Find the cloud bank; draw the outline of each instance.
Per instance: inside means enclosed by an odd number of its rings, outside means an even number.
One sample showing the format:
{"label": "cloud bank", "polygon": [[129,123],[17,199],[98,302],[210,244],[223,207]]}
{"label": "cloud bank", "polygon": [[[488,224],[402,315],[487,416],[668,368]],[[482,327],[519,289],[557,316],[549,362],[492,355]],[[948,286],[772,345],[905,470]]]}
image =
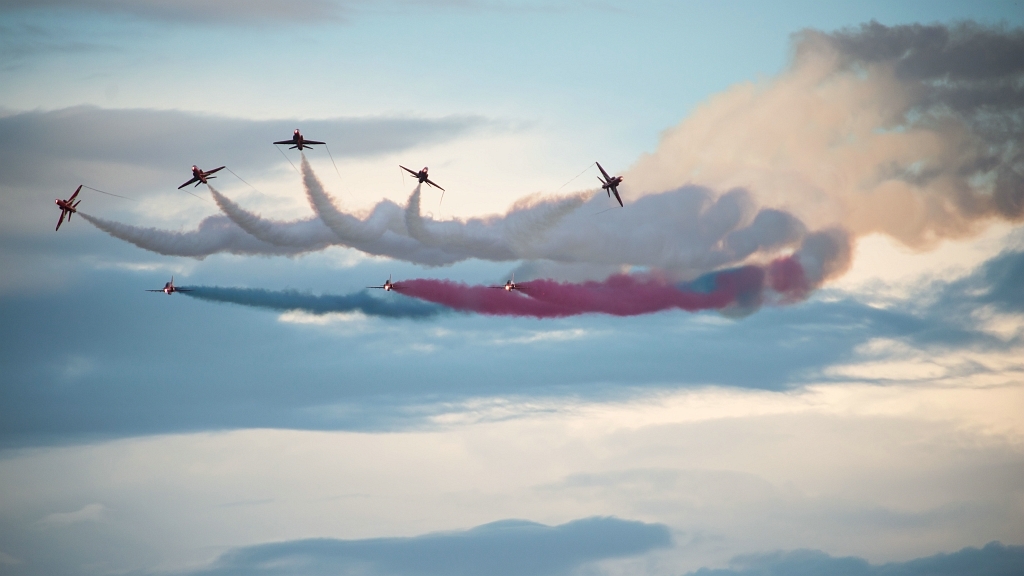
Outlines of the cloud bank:
{"label": "cloud bank", "polygon": [[740,556],[732,560],[732,567],[725,569],[702,569],[688,573],[688,576],[786,576],[797,575],[874,576],[957,576],[969,574],[976,576],[1010,576],[1019,574],[1024,562],[1024,546],[1007,546],[997,542],[992,542],[980,549],[968,547],[952,554],[942,554],[901,562],[873,565],[860,557],[833,557],[818,550],[804,550]]}
{"label": "cloud bank", "polygon": [[556,526],[551,526],[520,520],[506,520],[483,525],[466,531],[438,533],[406,538],[381,538],[360,540],[310,539],[246,547],[225,553],[211,567],[190,573],[196,576],[243,574],[324,574],[357,573],[369,576],[477,576],[483,574],[498,576],[551,576],[570,573],[588,562],[633,555],[668,546],[671,542],[669,530],[665,525],[623,520],[611,517],[597,517],[577,520]]}

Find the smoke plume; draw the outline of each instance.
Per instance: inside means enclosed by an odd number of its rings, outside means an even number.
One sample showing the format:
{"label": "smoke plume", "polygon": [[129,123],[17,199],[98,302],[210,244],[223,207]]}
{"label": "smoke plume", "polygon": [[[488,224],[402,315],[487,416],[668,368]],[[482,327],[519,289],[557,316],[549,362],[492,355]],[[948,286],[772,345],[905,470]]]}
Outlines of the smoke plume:
{"label": "smoke plume", "polygon": [[450,264],[462,259],[437,248],[427,246],[409,237],[402,218],[402,210],[392,202],[385,200],[379,203],[364,221],[338,210],[330,195],[326,192],[303,154],[301,164],[304,185],[310,205],[324,224],[334,232],[340,243],[370,254],[386,256],[410,262],[434,266]]}
{"label": "smoke plume", "polygon": [[261,241],[281,247],[300,249],[307,251],[320,250],[337,243],[337,237],[316,217],[290,222],[282,222],[272,221],[245,210],[215,189],[212,185],[207,185],[216,203],[228,218],[244,231]]}
{"label": "smoke plume", "polygon": [[261,289],[206,286],[191,286],[188,292],[180,292],[188,296],[208,301],[223,302],[280,311],[298,310],[318,315],[332,313],[360,312],[366,315],[393,318],[409,318],[418,319],[432,317],[449,311],[440,306],[389,294],[382,298],[370,295],[366,290],[344,295],[315,295],[294,290],[274,291]]}
{"label": "smoke plume", "polygon": [[197,229],[187,232],[179,232],[133,226],[88,215],[78,211],[83,218],[106,233],[144,249],[164,255],[189,257],[201,259],[211,254],[222,252],[244,255],[293,255],[308,251],[303,248],[279,246],[262,241],[249,234],[223,215],[211,216],[201,221]]}
{"label": "smoke plume", "polygon": [[561,317],[592,313],[599,313],[617,316],[631,316],[673,309],[689,311],[718,310],[746,313],[754,311],[770,296],[781,302],[802,298],[813,287],[796,257],[783,257],[772,262],[766,267],[750,265],[710,273],[691,282],[676,284],[659,274],[616,274],[601,282],[565,283],[549,280],[534,280],[517,284],[517,290],[507,291],[494,286],[471,286],[453,281],[424,279],[404,280],[396,283],[395,291],[459,310],[491,315],[524,316],[543,318]]}
{"label": "smoke plume", "polygon": [[927,248],[939,239],[969,236],[994,217],[1018,222],[1024,215],[1024,150],[1019,145],[1024,135],[1024,30],[986,27],[977,24],[888,26],[874,22],[832,34],[809,30],[796,34],[794,59],[787,70],[769,82],[740,84],[712,98],[678,126],[667,132],[655,153],[643,157],[627,174],[628,194],[655,194],[690,182],[721,190],[740,186],[753,192],[759,204],[786,210],[814,229],[841,226],[856,235],[882,232],[910,246]]}

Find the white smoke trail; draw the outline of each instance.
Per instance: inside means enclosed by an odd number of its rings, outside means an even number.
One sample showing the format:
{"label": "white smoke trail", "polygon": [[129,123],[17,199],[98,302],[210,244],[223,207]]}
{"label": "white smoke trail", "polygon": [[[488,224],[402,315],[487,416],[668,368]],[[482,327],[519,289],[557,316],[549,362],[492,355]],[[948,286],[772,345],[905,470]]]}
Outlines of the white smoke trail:
{"label": "white smoke trail", "polygon": [[465,259],[435,247],[427,246],[409,236],[402,217],[403,210],[392,202],[385,200],[377,204],[367,219],[362,220],[338,210],[331,196],[326,192],[303,154],[301,165],[304,185],[310,205],[325,225],[334,233],[341,244],[355,248],[369,254],[386,256],[410,262],[434,266],[447,265]]}
{"label": "white smoke trail", "polygon": [[769,209],[757,210],[750,193],[737,189],[717,197],[708,189],[688,187],[679,190],[648,196],[630,204],[628,209],[616,209],[600,214],[605,201],[599,197],[586,203],[583,195],[519,204],[503,216],[463,221],[434,222],[420,215],[419,188],[411,194],[406,213],[406,223],[411,235],[424,243],[467,257],[501,261],[520,259],[557,261],[563,263],[597,265],[594,271],[609,270],[623,266],[652,266],[670,271],[680,278],[693,277],[722,266],[739,263],[758,253],[770,256],[799,242],[806,232],[804,225],[786,212]]}
{"label": "white smoke trail", "polygon": [[558,224],[560,220],[583,205],[589,194],[578,194],[547,199],[529,198],[518,201],[505,215],[440,222],[424,218],[421,213],[421,186],[417,185],[410,197],[405,212],[405,222],[410,235],[426,245],[439,247],[448,252],[468,257],[499,261],[516,260],[533,251],[533,247],[542,243],[550,229]]}
{"label": "white smoke trail", "polygon": [[164,255],[189,257],[201,259],[211,254],[222,252],[244,255],[294,255],[307,251],[301,248],[279,246],[262,241],[247,233],[226,217],[222,215],[208,217],[201,221],[197,229],[189,232],[179,232],[134,226],[92,216],[78,211],[83,218],[106,233],[144,249]]}
{"label": "white smoke trail", "polygon": [[281,247],[300,249],[308,251],[316,251],[338,243],[337,236],[319,219],[314,217],[307,219],[289,222],[272,221],[245,210],[222,194],[213,187],[208,185],[212,195],[217,204],[229,219],[249,234],[262,241]]}

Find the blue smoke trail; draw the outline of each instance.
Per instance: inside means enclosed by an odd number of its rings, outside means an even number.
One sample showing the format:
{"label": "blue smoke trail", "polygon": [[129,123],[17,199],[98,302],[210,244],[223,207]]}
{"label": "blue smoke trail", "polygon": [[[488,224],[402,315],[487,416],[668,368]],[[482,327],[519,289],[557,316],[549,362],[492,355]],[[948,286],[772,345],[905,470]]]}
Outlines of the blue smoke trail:
{"label": "blue smoke trail", "polygon": [[208,286],[189,286],[189,292],[181,292],[181,294],[209,301],[223,302],[282,311],[299,310],[314,314],[323,314],[335,312],[361,312],[369,316],[422,319],[449,312],[450,308],[421,301],[397,294],[390,294],[383,298],[373,296],[366,290],[344,295],[316,295],[295,290],[274,291],[256,288],[239,288]]}

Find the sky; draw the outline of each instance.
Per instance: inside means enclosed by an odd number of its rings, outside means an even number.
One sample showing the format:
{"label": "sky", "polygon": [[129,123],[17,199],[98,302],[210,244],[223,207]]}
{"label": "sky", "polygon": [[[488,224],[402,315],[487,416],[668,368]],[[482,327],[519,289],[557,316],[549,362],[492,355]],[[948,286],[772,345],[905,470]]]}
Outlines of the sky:
{"label": "sky", "polygon": [[[1024,3],[1006,2],[703,2],[232,0],[0,0],[0,575],[356,574],[374,576],[497,574],[512,576],[1017,574],[1024,561],[1024,150]],[[302,152],[271,144],[296,130],[328,144]],[[79,211],[57,229],[55,198],[66,199],[82,184]],[[622,208],[599,187],[597,162],[621,182]],[[194,166],[225,168],[206,184],[178,189]],[[445,191],[419,184],[398,165],[428,172]],[[156,293],[172,277],[181,294]],[[514,278],[519,290],[494,290]],[[391,278],[395,291],[373,290]]]}

